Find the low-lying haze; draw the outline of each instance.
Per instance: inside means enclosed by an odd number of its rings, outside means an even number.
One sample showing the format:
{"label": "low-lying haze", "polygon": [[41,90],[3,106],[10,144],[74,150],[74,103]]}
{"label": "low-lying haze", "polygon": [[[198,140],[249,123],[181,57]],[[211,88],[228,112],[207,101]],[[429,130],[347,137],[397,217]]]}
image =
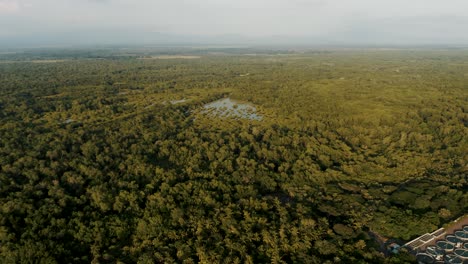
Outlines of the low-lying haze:
{"label": "low-lying haze", "polygon": [[422,45],[464,45],[468,44],[468,35],[464,33],[468,27],[468,1],[461,0],[315,0],[160,0],[0,0],[0,46],[16,45],[27,46],[41,45],[100,44],[169,44],[173,43],[250,44],[297,44],[320,45],[324,44],[343,45]]}

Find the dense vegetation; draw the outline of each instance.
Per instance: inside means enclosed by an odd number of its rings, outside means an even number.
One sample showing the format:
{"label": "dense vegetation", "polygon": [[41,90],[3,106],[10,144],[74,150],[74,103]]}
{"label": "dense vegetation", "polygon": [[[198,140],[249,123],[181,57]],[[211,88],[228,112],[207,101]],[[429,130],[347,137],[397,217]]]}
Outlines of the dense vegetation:
{"label": "dense vegetation", "polygon": [[[198,57],[158,57],[149,50],[127,52],[119,56],[117,51],[40,51],[0,55],[0,263],[25,263],[34,259],[42,263],[197,263],[399,263],[414,260],[404,253],[385,258],[370,234],[406,240],[435,229],[468,211],[467,152],[468,54],[464,51],[339,51],[245,55],[238,49],[232,54],[215,51],[191,51]],[[262,121],[210,116],[200,111],[204,104],[227,96],[254,105],[263,117]],[[185,99],[176,105],[169,101]]]}

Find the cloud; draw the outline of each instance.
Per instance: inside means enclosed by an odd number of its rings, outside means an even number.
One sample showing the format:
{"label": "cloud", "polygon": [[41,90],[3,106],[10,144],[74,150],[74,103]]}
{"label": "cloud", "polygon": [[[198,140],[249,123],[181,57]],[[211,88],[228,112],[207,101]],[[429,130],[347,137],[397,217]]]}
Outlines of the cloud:
{"label": "cloud", "polygon": [[[75,34],[90,39],[96,38],[85,32],[94,32],[99,36],[104,36],[110,32],[115,35],[126,36],[130,40],[145,40],[145,33],[157,32],[191,37],[207,36],[213,39],[217,36],[236,35],[252,39],[282,35],[284,39],[291,38],[304,39],[311,42],[322,40],[331,42],[336,41],[345,43],[368,42],[425,42],[468,42],[468,37],[463,34],[468,26],[468,0],[462,0],[311,0],[0,0],[0,34],[35,39],[37,34],[46,35],[66,33],[71,35]],[[130,36],[128,32],[140,32],[143,37],[137,38]]]}
{"label": "cloud", "polygon": [[20,4],[17,2],[19,1],[11,0],[0,0],[0,14],[16,13],[17,12],[20,10]]}

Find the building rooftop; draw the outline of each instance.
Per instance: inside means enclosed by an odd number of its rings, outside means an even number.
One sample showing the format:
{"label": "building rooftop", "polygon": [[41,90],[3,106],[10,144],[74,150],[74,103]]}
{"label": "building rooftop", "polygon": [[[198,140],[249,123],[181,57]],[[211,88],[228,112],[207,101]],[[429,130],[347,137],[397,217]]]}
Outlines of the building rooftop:
{"label": "building rooftop", "polygon": [[408,248],[412,253],[416,254],[417,259],[420,264],[426,264],[439,263],[454,264],[459,263],[463,264],[468,263],[468,216],[463,217],[458,219],[446,229],[442,228],[430,233],[425,234],[405,244],[404,247]]}

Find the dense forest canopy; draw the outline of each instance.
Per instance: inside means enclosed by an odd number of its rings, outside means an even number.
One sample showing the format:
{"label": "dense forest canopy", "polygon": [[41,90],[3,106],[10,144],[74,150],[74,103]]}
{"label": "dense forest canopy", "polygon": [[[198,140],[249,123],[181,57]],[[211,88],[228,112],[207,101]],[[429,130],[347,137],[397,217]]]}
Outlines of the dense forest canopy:
{"label": "dense forest canopy", "polygon": [[[0,263],[29,263],[33,258],[41,263],[354,263],[398,263],[415,261],[406,253],[385,257],[370,234],[406,241],[437,228],[468,212],[468,128],[468,53],[463,50],[386,50],[274,51],[239,49],[148,49],[129,50],[114,49],[88,50],[35,50],[0,54]],[[205,105],[224,97],[253,106],[262,119],[254,120],[233,116],[217,116],[203,111]]]}

